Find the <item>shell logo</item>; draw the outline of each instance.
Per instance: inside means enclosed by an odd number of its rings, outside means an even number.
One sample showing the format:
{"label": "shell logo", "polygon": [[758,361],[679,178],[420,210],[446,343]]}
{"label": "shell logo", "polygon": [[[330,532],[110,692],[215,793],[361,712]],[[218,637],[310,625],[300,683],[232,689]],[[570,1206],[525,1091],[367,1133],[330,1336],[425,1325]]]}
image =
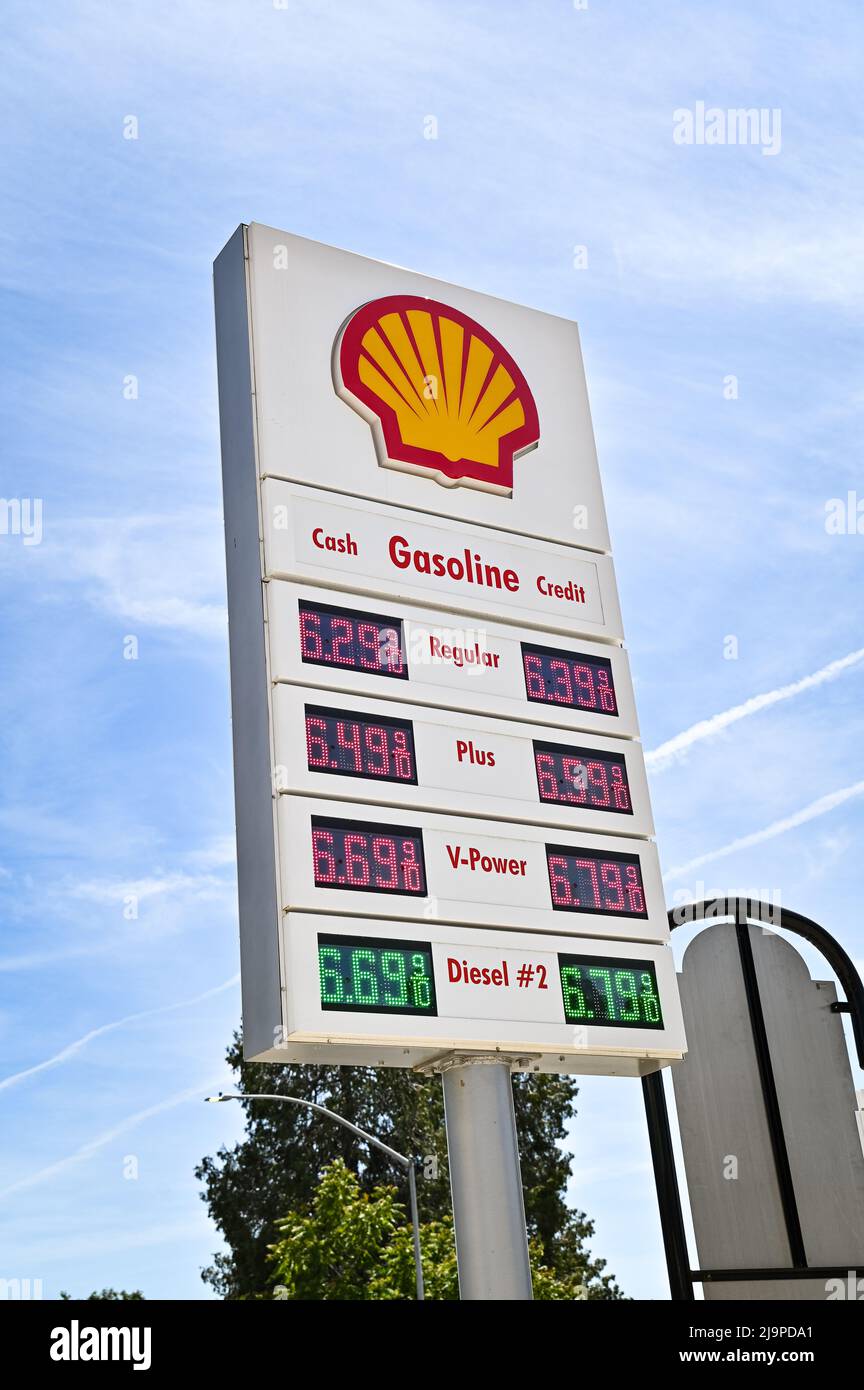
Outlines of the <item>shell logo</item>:
{"label": "shell logo", "polygon": [[380,465],[428,476],[447,486],[463,484],[512,497],[514,459],[536,447],[540,437],[536,404],[523,374],[509,353],[482,325],[449,305],[421,296],[395,295],[374,300],[358,308],[342,327],[334,345],[333,372],[336,393],[371,425]]}

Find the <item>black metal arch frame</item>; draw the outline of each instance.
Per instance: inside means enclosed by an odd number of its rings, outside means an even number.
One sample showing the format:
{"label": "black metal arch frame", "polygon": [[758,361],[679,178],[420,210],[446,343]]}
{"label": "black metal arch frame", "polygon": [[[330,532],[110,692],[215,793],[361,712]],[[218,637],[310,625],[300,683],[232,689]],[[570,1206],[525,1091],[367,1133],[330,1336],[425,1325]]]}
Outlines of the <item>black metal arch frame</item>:
{"label": "black metal arch frame", "polygon": [[[667,913],[670,929],[700,921],[711,922],[732,917],[734,921],[762,1092],[790,1252],[791,1267],[771,1269],[690,1269],[689,1259],[662,1070],[643,1077],[642,1085],[671,1294],[674,1301],[693,1301],[695,1283],[846,1277],[850,1268],[808,1267],[748,929],[750,923],[779,928],[801,936],[822,953],[840,982],[847,998],[831,1006],[835,1012],[849,1012],[859,1063],[864,1069],[864,985],[850,957],[826,928],[795,912],[741,897],[715,899],[672,909]],[[864,1264],[853,1272],[864,1274]]]}

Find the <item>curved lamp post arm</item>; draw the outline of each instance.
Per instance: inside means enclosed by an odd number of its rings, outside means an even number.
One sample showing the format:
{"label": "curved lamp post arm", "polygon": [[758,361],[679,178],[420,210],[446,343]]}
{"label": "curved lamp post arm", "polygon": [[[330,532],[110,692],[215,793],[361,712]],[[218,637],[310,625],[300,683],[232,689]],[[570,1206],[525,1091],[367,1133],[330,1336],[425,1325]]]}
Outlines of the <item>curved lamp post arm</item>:
{"label": "curved lamp post arm", "polygon": [[257,1093],[221,1093],[217,1096],[205,1098],[210,1104],[228,1101],[266,1100],[292,1104],[309,1109],[331,1119],[376,1148],[407,1171],[412,1224],[417,1293],[418,1300],[424,1301],[424,1287],[421,1257],[415,1171],[413,1160],[395,1150],[373,1135],[320,1104],[299,1098],[279,1094]]}
{"label": "curved lamp post arm", "polygon": [[770,905],[753,899],[728,897],[687,904],[670,909],[667,914],[670,929],[700,921],[714,921],[726,917],[734,917],[737,924],[744,925],[751,919],[772,925],[801,936],[822,953],[838,978],[846,994],[846,1003],[841,1010],[850,1013],[859,1064],[864,1069],[864,984],[854,963],[834,936],[818,923],[790,909]]}
{"label": "curved lamp post arm", "polygon": [[219,1095],[218,1100],[268,1100],[289,1103],[304,1107],[326,1116],[333,1120],[386,1154],[406,1169],[412,1167],[412,1160],[396,1151],[371,1134],[336,1113],[317,1103],[293,1097],[276,1094],[256,1093]]}

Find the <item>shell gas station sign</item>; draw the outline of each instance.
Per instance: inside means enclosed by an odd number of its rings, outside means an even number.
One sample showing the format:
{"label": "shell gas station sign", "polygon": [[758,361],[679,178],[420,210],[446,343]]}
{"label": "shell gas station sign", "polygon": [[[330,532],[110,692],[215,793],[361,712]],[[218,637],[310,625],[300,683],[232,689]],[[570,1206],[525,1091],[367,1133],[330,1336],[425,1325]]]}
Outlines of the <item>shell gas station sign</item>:
{"label": "shell gas station sign", "polygon": [[215,284],[228,584],[245,1056],[254,1060],[422,1066],[447,1053],[500,1052],[518,1066],[545,1071],[643,1075],[682,1056],[685,1045],[645,774],[576,326],[570,322],[255,224],[239,228],[215,263]]}

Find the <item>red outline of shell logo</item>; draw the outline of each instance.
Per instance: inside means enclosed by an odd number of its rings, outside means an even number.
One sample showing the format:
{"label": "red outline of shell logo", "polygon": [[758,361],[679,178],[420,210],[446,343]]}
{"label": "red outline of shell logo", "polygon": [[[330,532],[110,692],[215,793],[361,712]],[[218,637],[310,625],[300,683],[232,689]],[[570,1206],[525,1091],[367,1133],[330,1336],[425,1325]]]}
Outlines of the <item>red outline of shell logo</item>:
{"label": "red outline of shell logo", "polygon": [[448,487],[462,483],[511,497],[514,460],[538,445],[539,421],[534,399],[523,373],[503,346],[478,322],[448,305],[422,296],[391,295],[365,303],[346,320],[334,344],[333,374],[336,393],[371,425],[380,465],[430,476]]}

